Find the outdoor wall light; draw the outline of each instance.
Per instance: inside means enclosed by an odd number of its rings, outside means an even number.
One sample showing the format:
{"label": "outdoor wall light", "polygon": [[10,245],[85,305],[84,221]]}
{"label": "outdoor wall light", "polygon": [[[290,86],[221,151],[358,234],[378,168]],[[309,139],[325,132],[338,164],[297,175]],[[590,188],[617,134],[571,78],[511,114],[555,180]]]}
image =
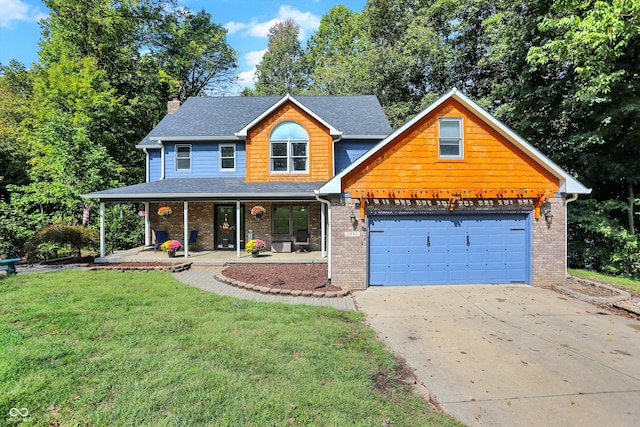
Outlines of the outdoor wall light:
{"label": "outdoor wall light", "polygon": [[358,224],[358,220],[353,212],[352,212],[350,216],[351,222],[353,226],[354,229],[354,231]]}
{"label": "outdoor wall light", "polygon": [[548,226],[549,224],[549,227],[552,223],[554,215],[551,213],[551,209],[549,208],[545,211],[544,216],[545,220]]}

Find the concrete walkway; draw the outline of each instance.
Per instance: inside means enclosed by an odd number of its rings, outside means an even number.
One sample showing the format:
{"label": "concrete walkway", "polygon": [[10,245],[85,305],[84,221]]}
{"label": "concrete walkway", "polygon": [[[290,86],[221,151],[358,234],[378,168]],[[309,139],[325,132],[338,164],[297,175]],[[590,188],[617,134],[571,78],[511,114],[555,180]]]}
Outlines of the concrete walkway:
{"label": "concrete walkway", "polygon": [[330,298],[317,298],[313,297],[269,295],[247,290],[219,282],[214,278],[215,274],[220,272],[222,268],[214,268],[192,267],[191,269],[177,273],[172,274],[177,280],[194,287],[221,295],[262,302],[278,302],[288,304],[300,304],[316,306],[329,306],[340,310],[351,311],[355,311],[355,305],[352,297]]}
{"label": "concrete walkway", "polygon": [[595,306],[549,290],[524,286],[469,286],[407,287],[373,287],[355,294],[356,306],[365,312],[370,325],[395,353],[403,357],[445,412],[470,426],[640,426],[640,322],[616,315],[603,313]]}

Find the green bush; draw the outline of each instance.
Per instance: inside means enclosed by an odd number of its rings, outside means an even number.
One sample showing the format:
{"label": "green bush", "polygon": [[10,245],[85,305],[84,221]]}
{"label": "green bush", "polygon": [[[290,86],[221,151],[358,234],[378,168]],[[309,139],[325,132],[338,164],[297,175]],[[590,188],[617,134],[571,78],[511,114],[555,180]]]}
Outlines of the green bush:
{"label": "green bush", "polygon": [[98,230],[92,228],[81,226],[71,226],[60,223],[44,226],[25,244],[24,253],[31,259],[43,259],[68,255],[74,252],[76,256],[81,256],[81,252],[83,248],[94,250],[98,247],[99,241],[99,234]]}
{"label": "green bush", "polygon": [[568,242],[569,254],[569,267],[574,268],[592,270],[616,276],[637,277],[640,272],[640,256],[638,236],[630,234],[616,217],[617,213],[625,208],[625,204],[613,201],[600,202],[592,199],[578,201],[575,205],[570,205]]}

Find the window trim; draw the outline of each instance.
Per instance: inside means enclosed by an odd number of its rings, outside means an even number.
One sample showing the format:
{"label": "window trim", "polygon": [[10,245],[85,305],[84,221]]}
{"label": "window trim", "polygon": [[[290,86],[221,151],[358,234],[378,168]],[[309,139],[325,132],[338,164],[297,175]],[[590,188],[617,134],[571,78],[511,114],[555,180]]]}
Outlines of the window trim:
{"label": "window trim", "polygon": [[[273,128],[269,137],[269,173],[274,174],[308,174],[310,169],[310,158],[309,154],[310,142],[309,135],[306,129],[300,124],[294,121],[288,120],[278,124]],[[292,138],[282,139],[274,139],[272,136],[276,129],[285,124],[294,124],[300,127],[308,137],[305,139],[296,139]],[[286,156],[273,156],[273,143],[287,143],[287,152]],[[293,145],[298,143],[305,143],[305,156],[295,156],[293,153]],[[273,159],[286,159],[287,163],[287,170],[274,170]],[[294,170],[295,160],[297,159],[305,159],[305,170]]]}
{"label": "window trim", "polygon": [[[175,144],[174,153],[174,158],[175,172],[192,172],[192,163],[193,159],[192,152],[192,144]],[[188,157],[179,157],[179,148],[184,148],[188,148],[188,152],[189,168],[179,168],[179,160],[184,160]]]}
{"label": "window trim", "polygon": [[[446,160],[459,160],[464,159],[464,144],[463,117],[438,117],[438,158]],[[441,136],[441,122],[457,122],[459,125],[459,138],[445,137]],[[456,155],[443,155],[442,150],[443,142],[448,142],[450,143],[445,145],[453,146],[452,142],[457,141],[458,148],[460,153]]]}
{"label": "window trim", "polygon": [[[236,144],[232,143],[233,144],[219,144],[219,170],[223,172],[232,172],[236,171],[237,157],[237,153]],[[227,168],[223,167],[223,159],[228,159],[232,157],[223,157],[222,150],[226,147],[233,147],[233,168]]]}
{"label": "window trim", "polygon": [[[271,231],[273,236],[293,236],[299,230],[295,230],[294,228],[293,207],[304,207],[307,213],[307,219],[306,230],[310,231],[309,230],[310,226],[310,204],[273,204],[272,209],[272,224]],[[276,219],[275,210],[278,208],[284,208],[284,207],[288,208],[288,229],[289,229],[288,233],[275,233],[275,223]]]}

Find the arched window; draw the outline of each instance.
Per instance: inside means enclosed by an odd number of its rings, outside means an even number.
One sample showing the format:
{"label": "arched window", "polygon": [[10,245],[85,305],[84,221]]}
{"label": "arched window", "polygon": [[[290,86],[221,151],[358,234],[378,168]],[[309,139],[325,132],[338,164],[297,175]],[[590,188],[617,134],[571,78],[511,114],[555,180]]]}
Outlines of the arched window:
{"label": "arched window", "polygon": [[289,121],[277,125],[272,132],[270,138],[270,171],[276,173],[301,173],[308,172],[308,148],[309,138],[305,129],[297,123]]}

